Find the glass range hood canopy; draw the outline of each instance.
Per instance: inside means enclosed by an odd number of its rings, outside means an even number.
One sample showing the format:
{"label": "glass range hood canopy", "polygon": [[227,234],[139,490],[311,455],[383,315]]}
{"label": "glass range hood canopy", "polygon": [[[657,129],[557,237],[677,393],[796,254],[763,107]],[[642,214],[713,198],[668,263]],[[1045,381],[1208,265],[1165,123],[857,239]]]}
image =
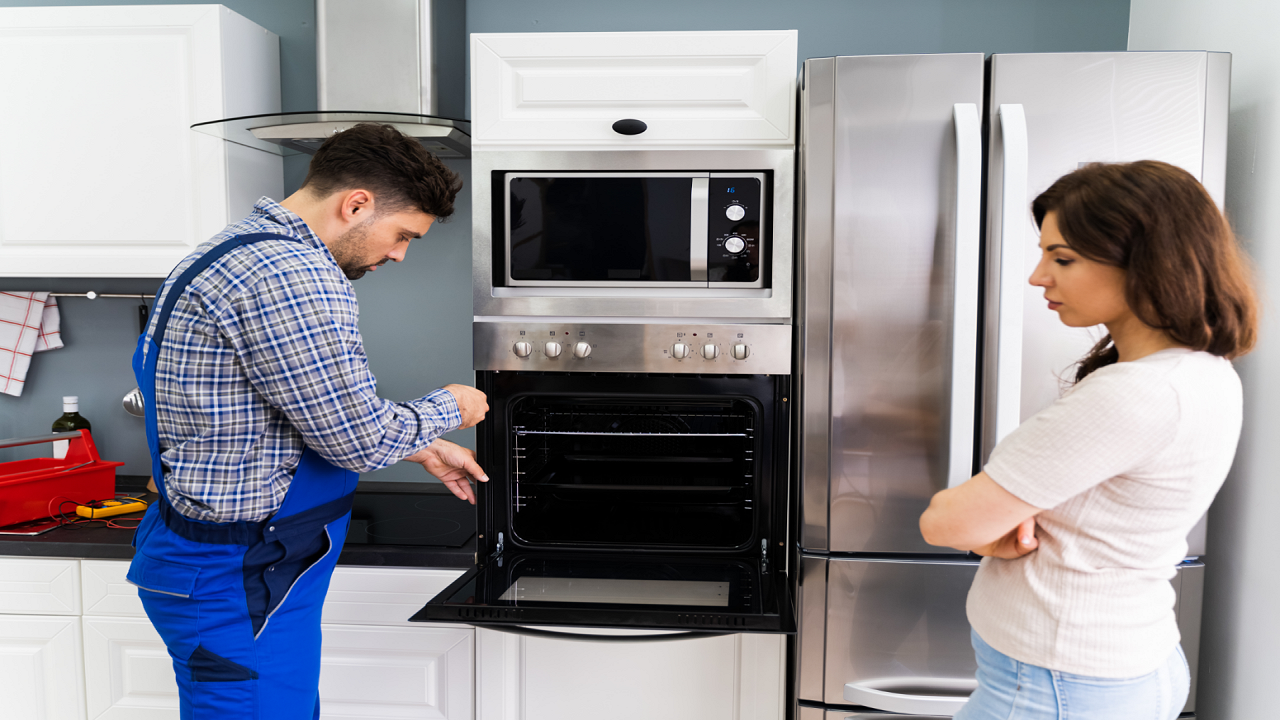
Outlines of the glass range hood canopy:
{"label": "glass range hood canopy", "polygon": [[416,139],[429,151],[441,158],[470,158],[470,122],[465,120],[407,113],[373,112],[318,111],[254,115],[194,124],[191,129],[228,141],[280,155],[313,154],[328,137],[362,122],[390,124],[405,134]]}

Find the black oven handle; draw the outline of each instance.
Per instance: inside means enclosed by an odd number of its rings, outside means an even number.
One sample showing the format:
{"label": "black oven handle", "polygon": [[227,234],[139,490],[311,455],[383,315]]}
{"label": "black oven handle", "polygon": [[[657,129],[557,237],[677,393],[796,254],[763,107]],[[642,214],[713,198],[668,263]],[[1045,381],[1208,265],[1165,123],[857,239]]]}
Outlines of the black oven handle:
{"label": "black oven handle", "polygon": [[539,629],[524,626],[503,624],[469,623],[474,627],[506,633],[531,637],[590,642],[656,642],[688,640],[722,636],[727,633],[705,631],[695,631],[642,635],[609,635],[572,633]]}

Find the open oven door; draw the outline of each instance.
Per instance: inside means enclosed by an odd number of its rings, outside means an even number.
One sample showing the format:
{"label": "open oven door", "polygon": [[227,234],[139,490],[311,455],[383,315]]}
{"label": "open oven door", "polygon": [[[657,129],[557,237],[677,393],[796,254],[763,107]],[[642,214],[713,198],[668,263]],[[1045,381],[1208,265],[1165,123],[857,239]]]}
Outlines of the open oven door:
{"label": "open oven door", "polygon": [[[485,565],[472,568],[417,612],[410,621],[460,623],[533,634],[549,633],[528,627],[539,625],[666,630],[706,633],[760,632],[795,634],[796,624],[786,573],[770,567],[767,561],[728,557],[601,554],[521,553],[493,558]],[[685,634],[645,636],[609,636],[609,640],[646,639],[678,639]],[[573,639],[586,639],[587,635],[565,635]]]}

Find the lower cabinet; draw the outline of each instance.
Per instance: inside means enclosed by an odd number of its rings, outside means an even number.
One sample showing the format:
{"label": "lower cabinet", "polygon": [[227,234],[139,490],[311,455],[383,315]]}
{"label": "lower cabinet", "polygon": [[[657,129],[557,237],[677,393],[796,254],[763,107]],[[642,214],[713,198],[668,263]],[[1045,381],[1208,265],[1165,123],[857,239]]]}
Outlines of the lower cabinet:
{"label": "lower cabinet", "polygon": [[[321,717],[327,720],[598,720],[781,720],[784,716],[785,638],[779,635],[742,634],[661,642],[633,643],[535,638],[464,626],[409,623],[407,618],[462,573],[454,570],[342,566],[335,572],[322,615]],[[179,720],[179,707],[171,660],[161,640],[144,613],[135,587],[125,581],[128,561],[0,557],[0,718],[31,720]],[[603,635],[633,634],[626,631],[593,631]]]}
{"label": "lower cabinet", "polygon": [[4,697],[0,702],[0,717],[27,720],[80,720],[85,718],[83,666],[83,654],[80,628],[81,618],[72,616],[0,615],[0,684]]}
{"label": "lower cabinet", "polygon": [[[785,716],[785,635],[739,634],[684,640],[621,643],[529,637],[478,628],[477,637],[477,720],[596,720],[602,716],[615,720],[780,720]],[[624,631],[591,631],[613,635],[632,634]]]}
{"label": "lower cabinet", "polygon": [[[0,688],[7,697],[0,706],[0,718],[31,720],[178,720],[180,714],[172,664],[163,642],[146,617],[134,586],[125,581],[128,561],[0,558],[0,614],[0,631]],[[473,630],[466,626],[424,626],[407,622],[408,615],[462,573],[452,570],[392,568],[343,568],[336,570],[324,611],[320,692],[323,720],[378,720],[425,719],[470,720],[473,716]],[[38,607],[77,613],[69,616],[22,614]],[[81,609],[68,606],[68,598],[83,602]]]}

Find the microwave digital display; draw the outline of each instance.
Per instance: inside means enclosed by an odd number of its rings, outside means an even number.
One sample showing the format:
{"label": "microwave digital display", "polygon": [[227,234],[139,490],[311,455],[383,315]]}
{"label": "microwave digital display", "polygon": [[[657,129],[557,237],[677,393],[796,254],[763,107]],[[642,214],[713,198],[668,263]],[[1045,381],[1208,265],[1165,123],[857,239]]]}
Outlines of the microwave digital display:
{"label": "microwave digital display", "polygon": [[505,173],[506,282],[511,285],[609,287],[696,287],[719,286],[762,287],[763,173],[671,173]]}

